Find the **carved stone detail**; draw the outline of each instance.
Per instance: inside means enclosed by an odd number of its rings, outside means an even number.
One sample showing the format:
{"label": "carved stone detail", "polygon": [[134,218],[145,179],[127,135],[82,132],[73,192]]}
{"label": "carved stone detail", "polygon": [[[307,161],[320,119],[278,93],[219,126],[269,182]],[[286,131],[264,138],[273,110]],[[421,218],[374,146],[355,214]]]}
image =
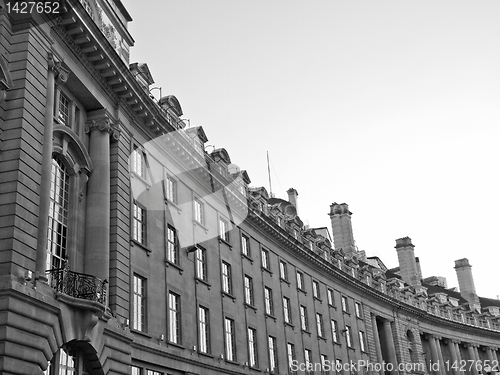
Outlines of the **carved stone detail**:
{"label": "carved stone detail", "polygon": [[105,117],[104,118],[96,119],[91,120],[86,123],[85,133],[89,133],[93,130],[97,130],[110,133],[114,140],[118,140],[120,136],[121,131],[117,125],[113,124],[109,118]]}

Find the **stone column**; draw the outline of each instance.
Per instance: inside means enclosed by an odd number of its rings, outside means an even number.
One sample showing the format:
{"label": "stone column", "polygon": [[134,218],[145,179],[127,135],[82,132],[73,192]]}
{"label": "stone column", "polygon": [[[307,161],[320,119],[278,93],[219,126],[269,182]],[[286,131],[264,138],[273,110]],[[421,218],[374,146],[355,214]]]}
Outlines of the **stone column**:
{"label": "stone column", "polygon": [[457,348],[454,340],[448,340],[448,345],[450,353],[451,359],[450,368],[453,374],[456,375],[460,375],[461,373],[459,370],[460,365],[459,364],[459,357],[457,354]]}
{"label": "stone column", "polygon": [[398,362],[397,364],[397,359],[394,341],[393,340],[392,330],[391,326],[391,322],[387,320],[384,320],[383,324],[384,330],[384,334],[388,351],[389,362],[393,365],[393,371],[390,372],[394,375],[398,374],[397,368]]}
{"label": "stone column", "polygon": [[[471,366],[471,371],[472,375],[479,375],[479,373],[476,367],[476,363],[478,359],[476,355],[476,353],[474,349],[474,344],[470,343],[467,344],[467,345],[469,360],[467,363],[467,367]],[[471,364],[472,362],[472,366]]]}
{"label": "stone column", "polygon": [[383,359],[381,347],[380,338],[376,319],[376,315],[372,314],[371,316],[373,331],[375,345],[375,349],[377,358],[378,364],[382,364],[383,363]]}
{"label": "stone column", "polygon": [[[436,369],[435,373],[439,375],[445,375],[442,371],[441,365],[441,361],[440,356],[438,352],[437,344],[436,340],[433,335],[429,335],[429,341],[431,349],[431,353],[432,367],[430,368]],[[439,364],[439,366],[438,366],[434,364]]]}
{"label": "stone column", "polygon": [[117,139],[119,134],[116,128],[112,126],[111,121],[106,112],[103,110],[96,113],[89,114],[90,119],[86,125],[86,132],[90,134],[89,152],[94,168],[89,177],[87,189],[86,225],[84,267],[84,273],[96,276],[103,280],[109,280],[110,202],[110,133]]}
{"label": "stone column", "polygon": [[441,342],[441,338],[439,337],[434,337],[436,341],[436,345],[438,354],[440,371],[442,374],[446,374],[446,369],[444,364],[444,360],[442,352]]}
{"label": "stone column", "polygon": [[[54,116],[55,80],[58,76],[61,70],[61,64],[54,61],[53,52],[48,52],[48,63],[45,111],[44,116],[44,127],[41,169],[40,196],[37,238],[36,260],[35,269],[35,278],[47,281],[46,271],[46,267],[48,235],[48,221],[50,202],[51,175],[52,161]],[[67,73],[61,77],[67,79]]]}
{"label": "stone column", "polygon": [[486,349],[488,360],[488,365],[493,369],[498,366],[498,361],[496,357],[495,349],[491,347],[487,347]]}

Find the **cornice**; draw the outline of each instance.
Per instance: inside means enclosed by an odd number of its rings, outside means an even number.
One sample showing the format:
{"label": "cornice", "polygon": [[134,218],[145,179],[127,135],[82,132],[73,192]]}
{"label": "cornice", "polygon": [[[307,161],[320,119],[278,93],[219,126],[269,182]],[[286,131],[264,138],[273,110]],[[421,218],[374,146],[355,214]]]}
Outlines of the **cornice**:
{"label": "cornice", "polygon": [[464,330],[482,336],[486,335],[499,338],[500,332],[490,329],[463,324],[437,316],[430,314],[426,311],[405,303],[387,295],[383,294],[345,273],[339,270],[318,255],[302,249],[290,239],[287,232],[285,237],[282,229],[278,230],[269,218],[250,208],[249,209],[249,220],[263,229],[274,239],[285,245],[284,250],[293,255],[309,262],[315,270],[321,271],[325,276],[329,277],[334,276],[336,280],[342,282],[345,286],[350,286],[372,299],[391,306],[394,313],[396,313],[400,310],[424,320],[459,330]]}

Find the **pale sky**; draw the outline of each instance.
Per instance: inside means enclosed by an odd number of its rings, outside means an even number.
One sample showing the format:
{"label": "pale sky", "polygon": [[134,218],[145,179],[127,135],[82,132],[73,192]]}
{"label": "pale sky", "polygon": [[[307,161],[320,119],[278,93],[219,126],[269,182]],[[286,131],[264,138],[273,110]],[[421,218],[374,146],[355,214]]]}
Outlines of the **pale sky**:
{"label": "pale sky", "polygon": [[146,62],[163,95],[173,94],[177,97],[191,126],[202,126],[210,140],[206,144],[227,150],[234,164],[247,171],[252,181],[251,186],[264,186],[269,190],[266,157],[267,150],[271,158],[272,190],[277,197],[287,198],[286,190],[292,186],[299,192],[299,216],[312,227],[330,226],[328,213],[331,202],[347,203],[351,211],[354,235],[359,249],[380,257],[389,268],[398,266],[395,245],[396,238],[410,236],[420,259],[424,277],[435,275],[446,276],[449,287],[458,286],[453,261],[466,257],[471,262],[478,295],[494,298],[499,294],[500,246],[497,239],[500,225],[500,184],[499,171],[500,149],[500,1],[347,0],[122,0],[134,20],[128,27],[136,42],[131,54],[131,62]]}

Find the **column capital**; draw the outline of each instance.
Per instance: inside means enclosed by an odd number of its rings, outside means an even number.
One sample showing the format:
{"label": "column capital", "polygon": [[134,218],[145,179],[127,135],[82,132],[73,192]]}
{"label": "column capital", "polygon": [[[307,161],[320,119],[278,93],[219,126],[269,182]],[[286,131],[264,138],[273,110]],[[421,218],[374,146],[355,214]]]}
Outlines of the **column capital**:
{"label": "column capital", "polygon": [[112,139],[118,140],[120,136],[121,131],[117,125],[113,123],[109,117],[105,115],[99,118],[92,119],[86,122],[85,133],[89,133],[94,130],[98,130],[103,132],[107,132],[114,138]]}
{"label": "column capital", "polygon": [[62,67],[62,62],[60,61],[55,61],[53,52],[49,51],[48,54],[48,70],[54,72],[54,75],[57,80],[64,83],[67,82],[70,72],[66,69]]}

